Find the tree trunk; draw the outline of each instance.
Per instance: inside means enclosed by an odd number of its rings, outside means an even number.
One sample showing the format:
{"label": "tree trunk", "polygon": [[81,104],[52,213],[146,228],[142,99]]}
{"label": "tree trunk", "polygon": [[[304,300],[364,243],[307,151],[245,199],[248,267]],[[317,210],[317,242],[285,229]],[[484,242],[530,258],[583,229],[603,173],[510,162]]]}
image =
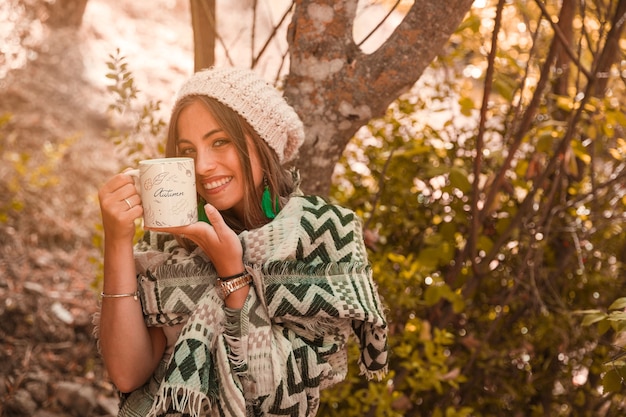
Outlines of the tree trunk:
{"label": "tree trunk", "polygon": [[194,38],[194,71],[213,66],[215,62],[216,19],[216,5],[215,0],[190,0],[190,5]]}
{"label": "tree trunk", "polygon": [[395,31],[379,49],[370,54],[363,53],[355,43],[352,34],[352,26],[357,10],[357,0],[297,0],[294,15],[289,29],[288,40],[290,47],[290,71],[285,83],[285,96],[302,118],[306,131],[306,140],[296,164],[303,173],[303,191],[326,196],[330,188],[332,172],[346,145],[359,128],[373,118],[382,116],[391,102],[412,86],[418,79],[460,23],[472,4],[473,0],[416,1]]}
{"label": "tree trunk", "polygon": [[607,37],[607,44],[604,52],[597,67],[596,76],[598,77],[594,92],[597,97],[603,97],[605,94],[609,77],[608,75],[611,68],[620,58],[623,52],[620,48],[619,43],[623,33],[626,22],[626,0],[620,0],[617,4],[610,31]]}
{"label": "tree trunk", "polygon": [[577,7],[577,0],[563,0],[562,6],[559,16],[558,24],[567,42],[567,45],[557,45],[556,62],[555,66],[560,75],[556,80],[556,84],[553,91],[558,95],[566,96],[568,93],[570,71],[571,59],[564,48],[572,48],[573,32],[573,22],[576,17]]}
{"label": "tree trunk", "polygon": [[48,20],[45,22],[52,27],[72,27],[77,28],[81,26],[83,17],[88,0],[57,0],[47,4],[49,15]]}

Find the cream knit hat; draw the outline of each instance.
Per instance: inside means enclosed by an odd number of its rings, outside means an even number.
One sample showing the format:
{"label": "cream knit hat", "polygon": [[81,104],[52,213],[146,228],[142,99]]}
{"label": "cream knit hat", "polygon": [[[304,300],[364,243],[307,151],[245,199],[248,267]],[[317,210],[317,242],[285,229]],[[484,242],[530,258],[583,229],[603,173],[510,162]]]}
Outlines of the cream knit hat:
{"label": "cream knit hat", "polygon": [[289,162],[295,157],[304,140],[303,124],[294,109],[286,102],[281,93],[250,69],[223,67],[197,71],[191,78],[184,83],[177,96],[177,101],[186,96],[195,95],[205,95],[215,99],[233,110],[243,117],[260,136],[277,154],[281,163]]}

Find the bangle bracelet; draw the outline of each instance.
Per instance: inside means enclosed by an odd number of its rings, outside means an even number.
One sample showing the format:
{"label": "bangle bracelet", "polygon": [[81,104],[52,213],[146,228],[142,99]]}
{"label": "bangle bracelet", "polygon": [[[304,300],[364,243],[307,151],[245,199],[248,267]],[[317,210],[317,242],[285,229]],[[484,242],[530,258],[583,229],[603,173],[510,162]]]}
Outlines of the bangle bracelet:
{"label": "bangle bracelet", "polygon": [[133,297],[133,299],[137,302],[139,293],[138,290],[132,293],[114,294],[106,294],[103,292],[101,292],[100,297],[103,298],[116,298]]}
{"label": "bangle bracelet", "polygon": [[225,277],[219,277],[218,275],[218,280],[222,282],[230,281],[231,280],[242,277],[247,275],[248,273],[245,269],[243,272],[233,275]]}

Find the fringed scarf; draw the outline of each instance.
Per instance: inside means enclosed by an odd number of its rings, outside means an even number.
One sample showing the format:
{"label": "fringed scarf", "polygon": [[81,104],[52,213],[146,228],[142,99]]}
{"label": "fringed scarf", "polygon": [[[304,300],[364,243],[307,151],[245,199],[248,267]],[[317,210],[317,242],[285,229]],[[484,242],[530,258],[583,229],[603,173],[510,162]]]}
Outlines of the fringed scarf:
{"label": "fringed scarf", "polygon": [[[253,287],[242,310],[228,310],[216,292],[214,268],[200,249],[189,254],[167,235],[150,233],[136,248],[141,299],[147,326],[166,326],[185,323],[161,380],[155,381],[158,385],[149,415],[154,416],[192,415],[247,416],[315,416],[319,405],[319,391],[344,379],[347,372],[347,344],[350,334],[356,335],[360,349],[359,368],[369,378],[382,378],[387,371],[387,326],[381,303],[368,265],[360,221],[352,211],[326,203],[318,197],[293,197],[272,222],[258,229],[243,232],[240,236],[244,249],[244,262],[253,277]],[[132,410],[132,403],[123,407]]]}

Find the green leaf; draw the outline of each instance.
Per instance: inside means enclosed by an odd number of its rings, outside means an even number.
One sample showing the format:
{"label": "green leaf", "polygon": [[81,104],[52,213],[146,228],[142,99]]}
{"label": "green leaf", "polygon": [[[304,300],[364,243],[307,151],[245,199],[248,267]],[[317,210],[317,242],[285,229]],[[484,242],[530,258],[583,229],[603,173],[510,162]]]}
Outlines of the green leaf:
{"label": "green leaf", "polygon": [[608,321],[600,321],[597,326],[598,332],[600,335],[604,334],[612,328],[611,323]]}
{"label": "green leaf", "polygon": [[512,101],[513,99],[516,87],[516,84],[514,79],[507,75],[502,73],[498,73],[494,78],[494,84],[493,82],[494,90],[497,91],[506,101]]}
{"label": "green leaf", "polygon": [[461,24],[457,29],[457,32],[467,29],[468,29],[472,31],[470,32],[477,33],[482,25],[482,21],[481,19],[478,15],[470,14]]}
{"label": "green leaf", "polygon": [[626,322],[626,312],[622,311],[613,311],[607,316],[608,320],[615,321],[622,321]]}
{"label": "green leaf", "polygon": [[590,156],[588,151],[583,145],[580,140],[572,140],[570,143],[573,151],[577,158],[578,158],[586,164],[589,164],[591,161],[591,156]]}
{"label": "green leaf", "polygon": [[477,248],[481,250],[483,250],[488,253],[492,250],[493,246],[493,241],[488,236],[482,235],[478,237]]}
{"label": "green leaf", "polygon": [[460,110],[463,115],[467,116],[471,116],[472,112],[475,108],[474,102],[470,97],[464,96],[459,99]]}
{"label": "green leaf", "polygon": [[440,248],[438,247],[429,248],[423,249],[420,253],[418,258],[418,262],[425,267],[430,268],[435,268],[438,264],[440,253]]}
{"label": "green leaf", "polygon": [[610,305],[608,309],[611,310],[620,310],[626,308],[626,297],[621,297],[616,300]]}
{"label": "green leaf", "polygon": [[458,168],[452,168],[449,175],[450,185],[458,189],[464,193],[470,192],[471,188],[471,184],[468,179],[467,173],[463,170]]}
{"label": "green leaf", "polygon": [[424,300],[426,304],[430,306],[434,305],[438,302],[445,297],[445,287],[438,285],[432,285],[427,287],[424,293]]}
{"label": "green leaf", "polygon": [[583,319],[582,324],[584,326],[589,326],[605,319],[608,317],[606,313],[598,311],[599,312],[587,313]]}
{"label": "green leaf", "polygon": [[536,150],[542,152],[547,153],[551,153],[554,143],[555,138],[554,138],[552,129],[549,131],[542,131],[539,135],[536,144]]}
{"label": "green leaf", "polygon": [[574,105],[573,101],[571,97],[562,96],[558,96],[560,97],[557,97],[556,102],[557,105],[561,110],[570,111],[572,110]]}
{"label": "green leaf", "polygon": [[616,367],[607,372],[602,379],[602,384],[606,392],[620,392],[623,388],[623,379]]}

